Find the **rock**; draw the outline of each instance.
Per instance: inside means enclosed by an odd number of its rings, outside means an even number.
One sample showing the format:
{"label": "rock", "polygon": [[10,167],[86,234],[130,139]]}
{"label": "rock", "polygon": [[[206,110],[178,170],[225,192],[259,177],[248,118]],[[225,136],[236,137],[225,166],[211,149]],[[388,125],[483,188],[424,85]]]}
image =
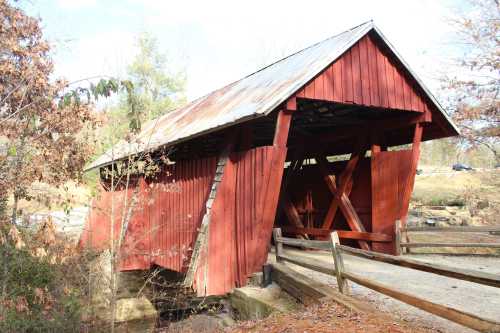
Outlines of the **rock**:
{"label": "rock", "polygon": [[472,217],[469,211],[463,207],[451,206],[422,206],[417,208],[416,208],[410,212],[410,218],[413,224],[418,225],[425,225],[426,221],[433,221],[437,227],[445,227],[450,225],[459,226],[468,225],[472,223]]}
{"label": "rock", "polygon": [[205,333],[217,333],[221,331],[224,326],[223,321],[220,317],[204,314],[195,314],[184,320],[170,323],[170,324],[166,332],[171,333],[190,333],[194,332]]}
{"label": "rock", "polygon": [[138,298],[126,298],[118,300],[116,306],[116,320],[117,332],[132,332],[130,333],[154,332],[158,314],[152,303],[146,297],[142,297]]}
{"label": "rock", "polygon": [[119,299],[116,304],[116,322],[123,322],[128,321],[148,319],[152,318],[156,319],[157,315],[157,311],[151,302],[145,297],[140,297],[136,298],[127,298]]}
{"label": "rock", "polygon": [[[117,327],[117,332],[153,332],[155,327],[158,314],[154,306],[146,297],[149,293],[149,289],[144,286],[145,280],[143,271],[129,271],[127,272],[119,272],[116,276],[116,315],[115,320]],[[110,322],[111,314],[111,295],[110,280],[111,276],[110,251],[104,251],[91,263],[90,268],[91,299],[92,303],[85,316],[91,321],[93,317],[104,322]]]}
{"label": "rock", "polygon": [[478,201],[476,205],[477,209],[482,210],[480,209],[484,209],[490,206],[489,201],[487,200],[482,200]]}
{"label": "rock", "polygon": [[230,295],[229,300],[237,315],[239,320],[249,320],[262,319],[268,316],[273,312],[288,312],[296,309],[298,305],[293,298],[281,290],[281,288],[276,284],[274,283],[265,288],[262,288],[250,286],[235,289]]}

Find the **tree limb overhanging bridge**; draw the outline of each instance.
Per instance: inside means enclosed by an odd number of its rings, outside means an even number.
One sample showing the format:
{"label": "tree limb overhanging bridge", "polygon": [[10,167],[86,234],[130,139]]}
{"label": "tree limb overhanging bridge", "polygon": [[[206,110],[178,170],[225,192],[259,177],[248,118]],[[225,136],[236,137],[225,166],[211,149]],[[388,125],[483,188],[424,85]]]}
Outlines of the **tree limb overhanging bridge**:
{"label": "tree limb overhanging bridge", "polygon": [[[284,235],[300,239],[323,240],[335,229],[343,244],[371,251],[393,254],[395,250],[393,226],[396,220],[406,220],[422,141],[458,135],[458,131],[431,94],[372,22],[368,22],[291,55],[256,72],[194,101],[147,124],[133,143],[119,143],[87,168],[100,170],[102,176],[117,161],[149,152],[154,158],[169,150],[169,163],[160,163],[161,170],[155,177],[135,176],[133,186],[106,192],[94,202],[86,227],[81,237],[81,244],[99,249],[109,246],[111,221],[108,214],[113,196],[130,196],[137,192],[137,206],[131,214],[122,245],[119,269],[124,270],[146,270],[156,265],[185,275],[185,283],[200,295],[217,295],[246,284],[247,278],[266,262],[273,226],[280,226]],[[115,211],[123,210],[126,200],[115,200]],[[120,228],[121,215],[113,220],[113,227]],[[410,149],[392,149],[410,143]]]}

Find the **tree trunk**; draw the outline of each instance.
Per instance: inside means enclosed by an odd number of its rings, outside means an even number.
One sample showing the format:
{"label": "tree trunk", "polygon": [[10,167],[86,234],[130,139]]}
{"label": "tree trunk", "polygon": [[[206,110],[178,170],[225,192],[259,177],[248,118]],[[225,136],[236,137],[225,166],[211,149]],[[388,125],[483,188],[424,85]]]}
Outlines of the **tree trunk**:
{"label": "tree trunk", "polygon": [[15,224],[17,219],[17,215],[18,203],[19,199],[18,195],[14,192],[14,200],[12,209],[12,213],[11,220],[12,224]]}

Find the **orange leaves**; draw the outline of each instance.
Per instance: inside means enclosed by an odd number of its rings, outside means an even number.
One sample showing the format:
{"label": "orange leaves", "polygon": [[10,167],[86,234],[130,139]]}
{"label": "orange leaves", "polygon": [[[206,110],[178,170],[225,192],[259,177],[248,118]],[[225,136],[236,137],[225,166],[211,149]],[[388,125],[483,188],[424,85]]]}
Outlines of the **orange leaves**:
{"label": "orange leaves", "polygon": [[9,230],[8,235],[14,244],[15,248],[18,249],[24,248],[26,245],[19,232],[15,226],[13,225],[12,225]]}
{"label": "orange leaves", "polygon": [[380,316],[380,313],[368,314],[363,314],[350,311],[343,307],[333,302],[326,302],[318,305],[313,305],[292,313],[280,314],[275,314],[263,320],[257,321],[248,321],[240,323],[237,328],[231,328],[230,332],[244,333],[255,333],[259,332],[274,333],[292,333],[315,332],[332,333],[363,332],[384,333],[389,332],[393,333],[426,332],[430,331],[418,328],[406,323],[405,324],[392,320],[388,315]]}
{"label": "orange leaves", "polygon": [[49,54],[49,45],[44,39],[37,19],[28,16],[21,10],[4,1],[0,1],[0,49],[2,53],[0,60],[0,136],[7,140],[6,145],[16,151],[15,156],[0,159],[0,187],[9,195],[15,190],[20,198],[27,196],[26,191],[33,182],[38,180],[53,185],[59,185],[70,179],[80,179],[85,162],[93,151],[90,129],[94,127],[93,111],[90,105],[72,105],[59,109],[54,101],[64,94],[67,84],[64,80],[52,81],[53,69],[52,60]]}

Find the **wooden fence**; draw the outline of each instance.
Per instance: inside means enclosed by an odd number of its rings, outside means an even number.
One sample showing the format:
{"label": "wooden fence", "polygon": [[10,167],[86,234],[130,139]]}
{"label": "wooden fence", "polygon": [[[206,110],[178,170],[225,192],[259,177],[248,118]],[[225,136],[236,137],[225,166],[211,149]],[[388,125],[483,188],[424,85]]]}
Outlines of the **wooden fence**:
{"label": "wooden fence", "polygon": [[[496,226],[473,226],[463,227],[459,226],[455,227],[402,227],[401,222],[396,220],[395,229],[395,237],[396,255],[403,254],[406,247],[407,251],[412,248],[446,247],[487,248],[495,248],[500,249],[500,243],[453,243],[411,242],[409,241],[408,232],[448,232],[471,233],[485,233],[496,234],[500,233],[500,227]],[[406,240],[406,242],[402,241],[404,235]]]}
{"label": "wooden fence", "polygon": [[[289,238],[282,237],[281,229],[275,228],[273,234],[276,247],[276,262],[289,262],[319,272],[336,276],[340,292],[345,294],[349,292],[348,280],[391,297],[420,309],[481,332],[500,333],[500,322],[489,320],[470,313],[465,312],[426,300],[422,298],[380,283],[346,270],[344,266],[343,255],[347,254],[367,259],[404,267],[448,277],[476,283],[493,287],[500,288],[500,276],[492,274],[449,267],[443,265],[433,264],[385,254],[348,247],[340,244],[337,232],[331,233],[331,241],[320,241]],[[333,259],[333,267],[325,267],[312,260],[304,258],[296,258],[286,255],[283,250],[283,244],[307,248],[331,251]]]}

